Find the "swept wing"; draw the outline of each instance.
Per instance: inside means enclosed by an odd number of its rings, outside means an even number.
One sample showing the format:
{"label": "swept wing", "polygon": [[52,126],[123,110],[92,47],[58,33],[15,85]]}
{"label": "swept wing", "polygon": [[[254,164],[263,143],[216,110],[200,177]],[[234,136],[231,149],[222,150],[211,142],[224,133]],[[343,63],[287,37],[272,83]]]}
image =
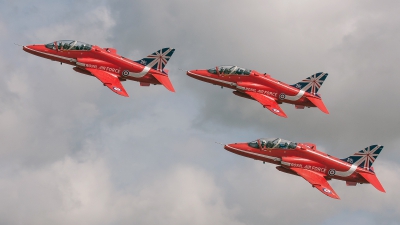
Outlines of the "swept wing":
{"label": "swept wing", "polygon": [[266,95],[253,92],[246,91],[245,93],[250,96],[257,101],[262,104],[262,105],[273,113],[277,115],[282,117],[287,118],[287,116],[284,112],[279,106],[275,99],[271,97]]}
{"label": "swept wing", "polygon": [[86,68],[91,74],[97,78],[106,86],[111,90],[117,94],[121,95],[122,96],[129,97],[129,96],[124,88],[121,83],[118,77],[115,75],[111,73],[104,71],[96,69],[88,68]]}
{"label": "swept wing", "polygon": [[309,182],[312,186],[316,188],[324,194],[331,198],[340,199],[333,189],[329,184],[323,175],[319,173],[313,171],[307,170],[300,168],[289,168],[294,171],[299,175]]}

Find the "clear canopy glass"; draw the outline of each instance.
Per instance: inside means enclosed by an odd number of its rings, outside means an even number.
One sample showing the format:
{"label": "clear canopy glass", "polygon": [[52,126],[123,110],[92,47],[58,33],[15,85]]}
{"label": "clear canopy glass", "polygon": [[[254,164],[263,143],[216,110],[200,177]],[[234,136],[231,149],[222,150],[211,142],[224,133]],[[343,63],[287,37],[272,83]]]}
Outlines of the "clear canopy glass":
{"label": "clear canopy glass", "polygon": [[[233,75],[250,75],[251,71],[251,70],[235,66],[220,66],[219,65],[218,70],[220,74]],[[207,71],[214,74],[217,74],[217,72],[215,68],[212,68]]]}
{"label": "clear canopy glass", "polygon": [[[56,42],[58,49],[69,50],[76,50],[87,51],[91,50],[92,46],[92,45],[78,41],[70,40],[59,40],[61,41],[56,41]],[[55,49],[55,47],[54,42],[50,43],[45,45],[46,47],[51,49]]]}
{"label": "clear canopy glass", "polygon": [[[261,146],[261,148],[269,148],[290,149],[295,149],[297,145],[297,143],[286,140],[279,138],[263,138],[258,140]],[[260,148],[258,141],[254,141],[248,143],[249,146],[255,148]]]}

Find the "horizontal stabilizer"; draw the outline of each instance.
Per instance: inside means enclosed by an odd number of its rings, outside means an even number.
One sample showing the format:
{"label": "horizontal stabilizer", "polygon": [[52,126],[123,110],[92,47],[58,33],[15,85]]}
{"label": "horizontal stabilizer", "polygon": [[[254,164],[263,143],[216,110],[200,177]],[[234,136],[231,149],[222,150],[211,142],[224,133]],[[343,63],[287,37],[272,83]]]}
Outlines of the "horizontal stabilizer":
{"label": "horizontal stabilizer", "polygon": [[381,184],[375,174],[366,173],[360,172],[359,174],[364,178],[378,190],[382,192],[386,192]]}
{"label": "horizontal stabilizer", "polygon": [[168,76],[163,74],[156,73],[152,73],[153,77],[157,79],[162,85],[166,87],[169,91],[174,92],[175,92],[174,88]]}
{"label": "horizontal stabilizer", "polygon": [[308,101],[309,100],[317,107],[323,112],[327,114],[329,114],[329,112],[323,102],[320,98],[311,97],[307,97]]}

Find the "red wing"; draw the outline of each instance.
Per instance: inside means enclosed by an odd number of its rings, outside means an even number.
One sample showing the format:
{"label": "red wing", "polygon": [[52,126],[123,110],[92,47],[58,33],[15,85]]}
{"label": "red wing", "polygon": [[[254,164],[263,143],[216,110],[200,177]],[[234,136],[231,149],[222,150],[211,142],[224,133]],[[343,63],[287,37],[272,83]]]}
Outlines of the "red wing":
{"label": "red wing", "polygon": [[124,88],[121,83],[117,76],[105,71],[95,69],[87,68],[86,68],[91,74],[97,78],[106,86],[111,90],[117,94],[121,95],[122,96],[129,97],[129,96]]}
{"label": "red wing", "polygon": [[331,198],[340,199],[333,189],[329,184],[322,174],[313,171],[307,170],[300,168],[289,168],[294,171],[299,175],[309,182],[312,186],[316,188],[324,194]]}
{"label": "red wing", "polygon": [[269,96],[253,92],[244,92],[260,103],[266,108],[275,114],[282,117],[287,118],[287,116],[284,112],[279,106],[275,99]]}
{"label": "red wing", "polygon": [[312,97],[307,97],[308,101],[309,100],[317,107],[323,112],[327,114],[329,114],[329,112],[321,99]]}
{"label": "red wing", "polygon": [[153,77],[154,77],[164,86],[170,91],[172,92],[176,92],[175,91],[171,82],[169,79],[170,78],[166,75],[156,73],[152,73]]}

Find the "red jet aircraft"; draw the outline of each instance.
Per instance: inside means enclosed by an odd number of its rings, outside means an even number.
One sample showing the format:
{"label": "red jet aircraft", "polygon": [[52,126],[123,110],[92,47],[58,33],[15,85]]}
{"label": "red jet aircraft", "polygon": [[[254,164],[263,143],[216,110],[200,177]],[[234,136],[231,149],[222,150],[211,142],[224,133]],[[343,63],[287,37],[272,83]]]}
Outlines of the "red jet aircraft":
{"label": "red jet aircraft", "polygon": [[165,86],[169,91],[175,92],[175,91],[168,77],[168,70],[164,70],[165,66],[175,50],[171,48],[164,48],[138,61],[133,61],[117,54],[117,50],[113,48],[100,48],[99,46],[87,44],[82,42],[71,40],[62,40],[43,45],[33,45],[23,46],[23,50],[27,52],[41,57],[75,66],[73,69],[77,72],[87,75],[94,76],[102,82],[106,86],[114,92],[123,96],[129,97],[121,83],[121,81],[131,80],[140,82],[140,86],[145,86],[161,84]]}
{"label": "red jet aircraft", "polygon": [[234,94],[242,97],[255,100],[262,104],[264,108],[268,109],[273,113],[279,116],[287,118],[287,116],[278,104],[284,103],[293,104],[295,105],[296,109],[302,109],[305,107],[317,107],[324,113],[329,114],[329,113],[321,98],[317,93],[328,75],[327,73],[317,73],[293,85],[289,85],[273,78],[269,75],[260,73],[254,70],[250,70],[234,66],[221,66],[206,70],[195,70],[187,71],[187,75],[196,79],[216,85],[233,89],[235,89]]}
{"label": "red jet aircraft", "polygon": [[347,186],[354,186],[358,183],[370,183],[381,192],[385,192],[374,171],[372,165],[383,148],[383,146],[377,145],[372,145],[358,152],[353,155],[343,159],[339,159],[329,155],[316,149],[316,145],[311,143],[297,143],[277,138],[265,138],[247,143],[240,143],[228,144],[224,146],[225,149],[235,154],[278,165],[275,169],[290,174],[300,176],[309,182],[312,186],[316,188],[324,194],[332,198],[340,199],[326,180],[336,179],[346,181]]}

